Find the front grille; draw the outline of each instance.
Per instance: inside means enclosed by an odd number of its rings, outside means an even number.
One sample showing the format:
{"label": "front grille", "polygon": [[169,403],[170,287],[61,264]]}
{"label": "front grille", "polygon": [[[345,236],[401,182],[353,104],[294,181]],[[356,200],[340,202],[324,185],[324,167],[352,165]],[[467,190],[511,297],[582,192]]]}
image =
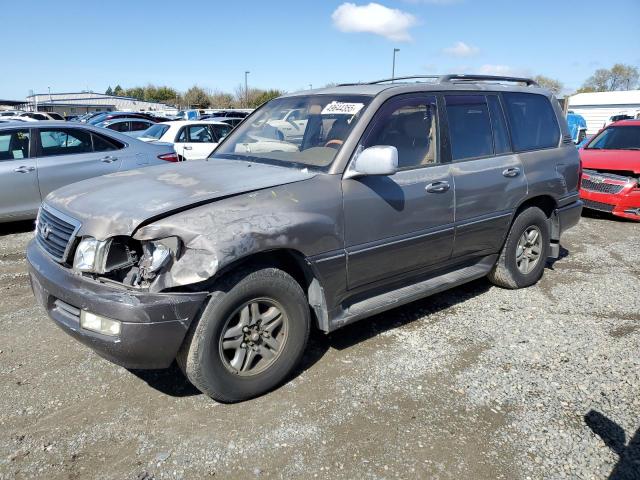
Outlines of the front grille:
{"label": "front grille", "polygon": [[598,202],[586,199],[582,199],[585,208],[611,213],[614,210],[615,206],[600,202]]}
{"label": "front grille", "polygon": [[69,247],[80,225],[75,220],[52,209],[43,205],[39,212],[37,226],[36,238],[39,245],[56,260],[60,262],[66,261]]}
{"label": "front grille", "polygon": [[598,192],[602,193],[615,194],[619,193],[624,189],[625,185],[614,184],[601,182],[595,182],[588,178],[582,178],[581,184],[581,188],[586,190]]}

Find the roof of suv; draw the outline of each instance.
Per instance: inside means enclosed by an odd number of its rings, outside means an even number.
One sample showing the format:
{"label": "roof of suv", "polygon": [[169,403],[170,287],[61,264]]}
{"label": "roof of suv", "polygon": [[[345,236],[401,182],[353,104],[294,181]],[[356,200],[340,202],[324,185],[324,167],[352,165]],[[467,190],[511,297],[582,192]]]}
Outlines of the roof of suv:
{"label": "roof of suv", "polygon": [[292,93],[284,96],[297,96],[305,94],[338,95],[364,95],[375,96],[384,91],[391,90],[395,93],[408,93],[418,91],[430,90],[434,91],[451,90],[470,91],[468,90],[489,91],[532,92],[549,94],[548,90],[540,87],[537,83],[528,78],[481,75],[470,75],[454,74],[452,75],[401,77],[370,82],[345,84],[319,89],[301,91]]}

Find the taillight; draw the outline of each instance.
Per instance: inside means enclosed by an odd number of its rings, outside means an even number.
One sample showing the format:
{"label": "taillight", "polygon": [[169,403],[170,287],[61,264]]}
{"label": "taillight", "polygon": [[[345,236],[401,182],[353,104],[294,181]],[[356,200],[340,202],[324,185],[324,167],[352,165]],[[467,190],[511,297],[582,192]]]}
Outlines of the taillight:
{"label": "taillight", "polygon": [[178,162],[179,160],[177,154],[174,152],[170,153],[164,154],[158,156],[159,159],[170,162]]}

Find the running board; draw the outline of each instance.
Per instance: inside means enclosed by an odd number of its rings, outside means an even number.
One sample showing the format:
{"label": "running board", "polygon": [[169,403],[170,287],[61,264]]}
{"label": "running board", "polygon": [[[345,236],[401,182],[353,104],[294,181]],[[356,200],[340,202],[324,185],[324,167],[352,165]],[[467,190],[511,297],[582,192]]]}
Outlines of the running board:
{"label": "running board", "polygon": [[345,307],[342,313],[330,321],[330,331],[334,330],[364,318],[426,297],[474,280],[486,276],[494,265],[497,260],[498,255],[491,255],[481,258],[475,263],[418,282],[359,301]]}

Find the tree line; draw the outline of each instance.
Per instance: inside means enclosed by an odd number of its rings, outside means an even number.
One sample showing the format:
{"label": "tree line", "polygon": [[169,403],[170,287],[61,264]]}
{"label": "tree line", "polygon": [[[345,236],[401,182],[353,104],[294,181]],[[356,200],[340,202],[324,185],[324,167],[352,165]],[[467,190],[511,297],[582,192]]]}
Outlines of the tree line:
{"label": "tree line", "polygon": [[164,103],[170,105],[174,105],[180,108],[255,108],[268,101],[284,94],[286,92],[276,89],[268,89],[250,88],[245,92],[244,87],[238,86],[233,93],[225,92],[218,90],[207,90],[195,85],[184,92],[180,92],[172,87],[149,84],[147,86],[141,87],[124,88],[117,84],[113,89],[110,85],[104,93],[110,95],[129,97],[143,101]]}
{"label": "tree line", "polygon": [[[144,101],[164,103],[182,108],[255,108],[268,101],[284,94],[284,90],[270,89],[249,88],[247,92],[240,84],[233,93],[216,90],[207,90],[195,85],[184,92],[180,92],[172,87],[149,84],[144,87],[134,87],[125,89],[118,85],[112,89],[110,85],[104,93],[111,95],[131,97]],[[575,93],[598,92],[622,90],[631,90],[640,87],[640,73],[638,68],[630,65],[616,64],[610,69],[602,68],[597,70],[583,84]],[[537,83],[557,94],[561,93],[564,88],[563,83],[559,80],[542,75],[538,75],[533,78]]]}

